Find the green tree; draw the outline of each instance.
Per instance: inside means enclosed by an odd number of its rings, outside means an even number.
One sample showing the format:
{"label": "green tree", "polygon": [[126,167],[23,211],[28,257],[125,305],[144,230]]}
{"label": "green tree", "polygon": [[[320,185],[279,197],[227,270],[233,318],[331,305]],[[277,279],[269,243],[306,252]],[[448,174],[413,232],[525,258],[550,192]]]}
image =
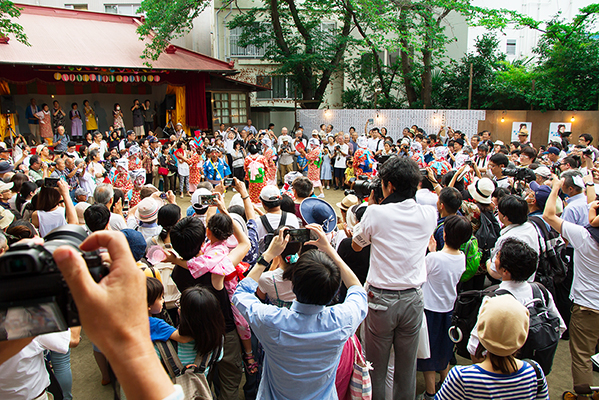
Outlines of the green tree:
{"label": "green tree", "polygon": [[572,22],[565,22],[559,15],[548,22],[543,34],[535,51],[538,56],[539,62],[535,69],[535,88],[530,102],[538,109],[587,110],[596,110],[599,102],[599,42],[596,31],[593,27],[599,13],[599,4],[595,4],[582,8]]}
{"label": "green tree", "polygon": [[10,0],[0,0],[0,37],[6,37],[12,34],[16,39],[18,41],[29,46],[26,34],[24,32],[23,27],[19,24],[13,21],[14,19],[18,19],[21,14],[22,8],[17,7]]}
{"label": "green tree", "polygon": [[[445,27],[450,13],[455,12],[464,17],[469,24],[483,26],[493,29],[502,28],[511,23],[534,25],[534,21],[523,17],[513,11],[502,9],[497,10],[474,6],[467,0],[429,0],[425,2],[419,2],[408,0],[350,0],[349,5],[353,20],[362,39],[361,46],[373,57],[375,83],[381,90],[381,100],[383,104],[393,102],[392,98],[397,95],[397,81],[400,81],[408,106],[412,108],[430,107],[432,103],[434,69],[442,66],[446,45],[456,40],[446,34]],[[385,50],[389,53],[397,53],[398,57],[393,60],[385,60],[380,56]]]}
{"label": "green tree", "polygon": [[[276,66],[274,74],[289,75],[299,91],[297,98],[301,96],[303,108],[319,108],[326,90],[335,75],[343,70],[345,54],[349,44],[353,42],[350,32],[352,28],[351,17],[344,5],[347,0],[280,0],[262,0],[259,7],[252,8],[246,12],[236,15],[228,25],[229,28],[243,28],[238,45],[243,46],[252,45],[265,50],[264,59],[270,61]],[[328,21],[338,21],[334,24],[323,24],[323,20]]]}

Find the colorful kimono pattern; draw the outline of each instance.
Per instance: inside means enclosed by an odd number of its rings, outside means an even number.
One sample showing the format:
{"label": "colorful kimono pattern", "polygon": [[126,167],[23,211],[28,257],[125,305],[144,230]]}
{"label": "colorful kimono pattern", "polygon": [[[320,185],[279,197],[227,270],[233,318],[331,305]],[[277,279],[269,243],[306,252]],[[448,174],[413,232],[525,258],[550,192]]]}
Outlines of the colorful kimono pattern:
{"label": "colorful kimono pattern", "polygon": [[189,180],[190,184],[196,185],[200,183],[202,174],[201,175],[202,170],[200,165],[201,159],[200,155],[196,152],[188,159],[188,163],[190,167],[190,171]]}
{"label": "colorful kimono pattern", "polygon": [[133,188],[133,184],[131,180],[127,171],[126,171],[122,173],[117,173],[113,186],[121,190],[126,193]]}
{"label": "colorful kimono pattern", "polygon": [[53,138],[52,118],[50,111],[46,112],[42,110],[34,114],[40,119],[39,124],[40,128],[40,136],[43,138]]}
{"label": "colorful kimono pattern", "polygon": [[231,174],[228,164],[221,159],[217,159],[217,161],[206,160],[203,167],[204,169],[204,175],[206,179],[212,183],[217,183],[222,180],[227,176]]}
{"label": "colorful kimono pattern", "polygon": [[307,153],[306,157],[308,161],[308,178],[312,183],[314,187],[321,187],[320,174],[320,167],[322,163],[321,152],[320,148],[316,147],[308,153]]}
{"label": "colorful kimono pattern", "polygon": [[353,164],[354,168],[356,177],[362,176],[366,176],[370,177],[374,174],[373,163],[374,165],[372,154],[370,150],[365,148],[360,148],[355,152]]}
{"label": "colorful kimono pattern", "polygon": [[276,179],[277,169],[275,163],[275,154],[272,148],[270,147],[265,150],[263,154],[267,161],[267,166],[266,179],[268,185],[276,185]]}
{"label": "colorful kimono pattern", "polygon": [[132,189],[127,192],[127,197],[129,200],[129,208],[135,207],[141,200],[140,196],[141,192],[141,189],[132,188]]}
{"label": "colorful kimono pattern", "polygon": [[266,176],[268,169],[267,160],[263,155],[257,154],[249,155],[247,156],[244,162],[244,169],[246,172],[246,178],[249,182],[249,193],[251,201],[255,204],[259,204],[260,202],[259,196],[262,188],[266,186]]}

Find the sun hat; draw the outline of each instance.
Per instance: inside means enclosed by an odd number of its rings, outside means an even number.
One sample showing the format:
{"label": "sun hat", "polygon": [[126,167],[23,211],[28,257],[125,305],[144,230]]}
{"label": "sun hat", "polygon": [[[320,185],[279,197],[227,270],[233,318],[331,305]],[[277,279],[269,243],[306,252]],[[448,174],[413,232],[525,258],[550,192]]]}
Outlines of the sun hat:
{"label": "sun hat", "polygon": [[213,193],[209,190],[204,188],[200,188],[195,191],[194,192],[191,197],[191,205],[195,211],[201,211],[207,208],[209,206],[205,206],[201,205],[200,198],[202,196],[208,196],[212,194]]}
{"label": "sun hat", "polygon": [[139,221],[148,223],[156,220],[158,212],[160,208],[160,204],[155,199],[151,197],[147,197],[138,203],[136,213],[135,211],[135,216]]}
{"label": "sun hat", "polygon": [[126,236],[131,251],[135,261],[139,261],[145,255],[146,249],[146,241],[144,238],[142,233],[133,229],[124,229],[120,231]]}
{"label": "sun hat", "polygon": [[343,198],[341,202],[336,203],[336,206],[340,209],[344,211],[346,211],[351,207],[355,205],[360,203],[358,197],[352,194],[349,194]]}
{"label": "sun hat", "polygon": [[492,195],[495,189],[495,185],[491,179],[487,178],[483,178],[476,180],[468,186],[468,191],[474,200],[482,204],[490,204],[492,199]]}
{"label": "sun hat", "polygon": [[518,132],[518,136],[529,136],[529,133],[527,131],[523,130],[522,130]]}
{"label": "sun hat", "polygon": [[0,193],[10,190],[13,187],[14,183],[14,182],[5,183],[5,182],[0,181]]}
{"label": "sun hat", "polygon": [[334,209],[329,203],[319,198],[310,197],[302,201],[300,205],[300,213],[302,217],[306,222],[308,224],[314,223],[322,226],[326,234],[333,231],[336,225],[337,219]]}
{"label": "sun hat", "polygon": [[13,213],[9,210],[2,208],[0,210],[0,230],[4,230],[5,229],[13,222],[15,217]]}
{"label": "sun hat", "polygon": [[320,145],[320,141],[316,138],[311,138],[308,142],[308,147],[318,147]]}
{"label": "sun hat", "polygon": [[271,139],[267,137],[263,137],[260,142],[268,147],[270,147],[272,144]]}
{"label": "sun hat", "polygon": [[510,294],[507,294],[489,298],[482,304],[478,319],[477,331],[480,342],[487,351],[497,356],[504,357],[512,355],[522,347],[525,343],[528,335],[529,321],[529,312],[523,305]]}
{"label": "sun hat", "polygon": [[277,186],[272,185],[268,185],[263,188],[262,189],[260,193],[260,199],[264,201],[275,201],[280,199],[281,195],[279,190]]}
{"label": "sun hat", "polygon": [[500,140],[498,140],[494,142],[494,146],[499,145],[504,145],[504,142]]}

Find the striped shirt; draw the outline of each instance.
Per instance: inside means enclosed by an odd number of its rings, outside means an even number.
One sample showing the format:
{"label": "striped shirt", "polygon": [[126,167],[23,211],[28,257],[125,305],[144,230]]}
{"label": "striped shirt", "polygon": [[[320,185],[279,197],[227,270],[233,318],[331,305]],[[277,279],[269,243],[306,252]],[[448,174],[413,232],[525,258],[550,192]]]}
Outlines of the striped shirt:
{"label": "striped shirt", "polygon": [[542,389],[537,393],[538,388],[535,369],[525,361],[518,371],[508,375],[489,372],[477,365],[459,366],[452,368],[441,388],[434,398],[437,400],[456,399],[500,399],[505,400],[512,399],[516,400],[538,399],[549,400],[547,382],[541,369],[539,368],[543,377]]}

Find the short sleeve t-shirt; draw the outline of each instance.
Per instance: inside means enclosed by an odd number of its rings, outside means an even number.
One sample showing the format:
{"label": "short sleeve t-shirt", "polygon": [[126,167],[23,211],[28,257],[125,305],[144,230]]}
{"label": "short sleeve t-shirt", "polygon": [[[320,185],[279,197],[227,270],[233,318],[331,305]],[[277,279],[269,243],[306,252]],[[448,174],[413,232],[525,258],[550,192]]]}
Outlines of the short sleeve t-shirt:
{"label": "short sleeve t-shirt", "polygon": [[[277,299],[284,301],[294,301],[296,297],[292,290],[293,288],[291,281],[283,280],[283,275],[284,271],[280,268],[273,271],[268,271],[262,274],[259,280],[258,285],[260,290],[273,300]],[[274,288],[276,283],[276,289]]]}
{"label": "short sleeve t-shirt", "polygon": [[591,236],[588,230],[583,227],[570,222],[564,221],[562,224],[562,235],[574,248],[574,274],[572,288],[570,294],[570,299],[578,305],[590,308],[595,310],[599,310],[599,245]]}
{"label": "short sleeve t-shirt", "polygon": [[427,280],[422,286],[424,302],[424,308],[427,310],[441,313],[445,313],[452,310],[457,295],[457,291],[456,287],[465,269],[465,256],[461,251],[459,255],[449,254],[441,251],[439,252],[429,253],[425,258],[426,269],[427,273]]}
{"label": "short sleeve t-shirt", "polygon": [[161,319],[153,317],[149,317],[150,330],[151,340],[154,341],[167,341],[170,337],[176,330],[175,328],[167,323]]}

